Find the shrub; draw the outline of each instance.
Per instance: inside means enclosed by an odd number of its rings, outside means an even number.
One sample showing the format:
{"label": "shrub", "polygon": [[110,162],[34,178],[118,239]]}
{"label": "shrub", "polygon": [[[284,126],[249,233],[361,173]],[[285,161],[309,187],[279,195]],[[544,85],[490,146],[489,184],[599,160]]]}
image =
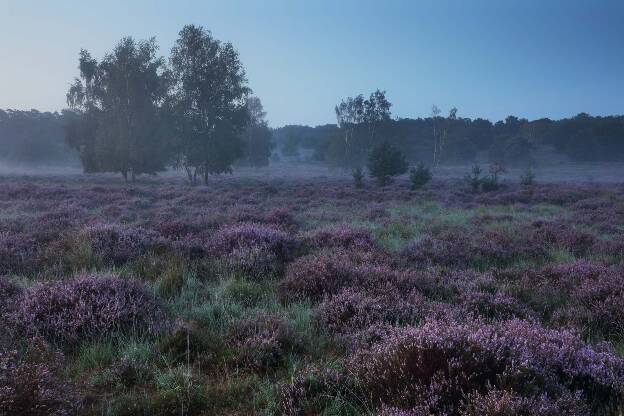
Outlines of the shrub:
{"label": "shrub", "polygon": [[403,154],[399,150],[394,148],[387,142],[383,142],[372,149],[369,155],[367,165],[370,176],[376,179],[380,186],[384,186],[391,182],[392,177],[406,173],[408,169],[408,165]]}
{"label": "shrub", "polygon": [[562,415],[577,416],[584,416],[590,414],[590,410],[583,401],[580,392],[575,394],[565,393],[560,397],[554,400],[550,398],[545,394],[533,397],[523,397],[512,392],[501,390],[490,390],[486,393],[473,393],[469,395],[466,402],[460,412],[460,416],[503,416],[507,415],[540,416],[558,416]]}
{"label": "shrub", "polygon": [[7,277],[0,276],[0,319],[4,315],[15,302],[23,293],[23,289],[17,284],[12,281]]}
{"label": "shrub", "polygon": [[536,176],[534,172],[531,168],[528,168],[520,177],[520,184],[525,187],[533,187],[535,184],[535,178]]}
{"label": "shrub", "polygon": [[410,171],[410,178],[411,186],[413,190],[420,189],[432,179],[432,175],[430,169],[421,162],[415,168],[413,167]]}
{"label": "shrub", "polygon": [[389,287],[387,289],[367,293],[356,289],[346,288],[336,295],[326,300],[317,307],[315,311],[316,318],[321,327],[340,334],[349,333],[367,328],[374,324],[413,324],[427,314],[422,297],[416,294],[410,295],[400,294],[395,288]]}
{"label": "shrub", "polygon": [[210,256],[221,257],[231,256],[233,262],[240,261],[244,267],[256,261],[270,263],[274,261],[287,261],[292,257],[296,242],[285,232],[272,227],[255,223],[243,223],[222,228],[212,236],[207,244],[207,251]]}
{"label": "shrub", "polygon": [[341,250],[333,252],[323,252],[299,258],[288,266],[284,279],[279,283],[278,290],[283,300],[306,300],[319,301],[328,296],[337,294],[341,289],[345,287],[362,285],[370,274],[374,273],[377,277],[380,273],[387,276],[388,269],[380,266],[382,261],[375,254],[367,253],[358,253]]}
{"label": "shrub", "polygon": [[35,272],[40,267],[41,259],[39,251],[35,240],[29,236],[23,233],[4,232],[0,231],[0,275],[7,274],[23,274]]}
{"label": "shrub", "polygon": [[62,354],[50,350],[41,340],[31,339],[28,343],[27,352],[20,354],[14,350],[0,350],[0,415],[30,415],[34,416],[55,415],[61,416],[76,414],[80,406],[80,399],[74,387],[60,377],[63,370],[64,358]]}
{"label": "shrub", "polygon": [[164,245],[164,240],[157,233],[138,227],[123,226],[101,223],[88,226],[79,233],[79,237],[85,240],[89,243],[93,255],[101,262],[107,264],[121,265],[130,260],[135,259],[149,251]]}
{"label": "shrub", "polygon": [[571,332],[547,330],[529,322],[516,320],[500,324],[429,322],[418,328],[406,328],[372,347],[357,354],[351,361],[350,367],[362,384],[364,390],[375,403],[406,409],[425,404],[431,414],[455,414],[465,405],[465,395],[483,392],[490,388],[497,388],[529,398],[535,398],[537,394],[544,394],[554,401],[578,391],[582,391],[584,401],[598,414],[616,410],[621,403],[621,390],[624,385],[624,361],[608,351],[592,349]]}
{"label": "shrub", "polygon": [[470,185],[472,192],[477,193],[480,189],[482,181],[482,176],[481,178],[482,170],[479,164],[475,164],[472,168],[470,173],[465,175],[464,180]]}
{"label": "shrub", "polygon": [[229,337],[232,344],[239,349],[239,361],[249,368],[258,371],[262,371],[274,368],[282,363],[288,354],[302,349],[303,340],[290,326],[288,322],[279,316],[262,313],[254,317],[238,320],[232,326]]}
{"label": "shrub", "polygon": [[368,231],[363,229],[356,229],[346,225],[335,225],[315,230],[304,236],[304,240],[311,248],[316,249],[333,248],[346,249],[372,250],[378,248],[376,244]]}
{"label": "shrub", "polygon": [[358,168],[353,169],[352,174],[354,186],[355,188],[360,189],[364,187],[364,175],[363,171],[361,167],[356,167]]}
{"label": "shrub", "polygon": [[74,342],[133,331],[136,335],[158,333],[168,324],[159,300],[140,282],[114,277],[92,277],[86,276],[67,281],[41,284],[32,287],[25,294],[16,311],[16,320],[24,329],[69,346]]}
{"label": "shrub", "polygon": [[463,268],[470,267],[498,266],[507,265],[518,259],[540,259],[546,257],[546,251],[544,247],[521,235],[512,236],[497,231],[489,230],[482,233],[477,231],[472,233],[461,230],[455,231],[446,231],[435,237],[427,235],[410,243],[402,250],[401,255],[409,261],[427,265],[438,265]]}

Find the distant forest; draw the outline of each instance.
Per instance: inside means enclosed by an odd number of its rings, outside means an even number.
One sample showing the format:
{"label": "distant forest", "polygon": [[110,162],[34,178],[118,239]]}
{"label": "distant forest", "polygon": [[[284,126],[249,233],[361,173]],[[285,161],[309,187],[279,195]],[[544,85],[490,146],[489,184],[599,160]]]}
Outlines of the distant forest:
{"label": "distant forest", "polygon": [[[411,119],[385,120],[379,128],[379,140],[387,141],[402,151],[411,162],[422,162],[432,165],[436,136],[443,136],[443,146],[440,152],[440,163],[449,165],[471,163],[478,160],[484,160],[512,165],[532,165],[539,159],[539,152],[545,152],[560,154],[572,162],[609,162],[624,161],[624,116],[593,117],[583,113],[574,117],[560,120],[541,119],[532,121],[511,116],[502,121],[493,123],[489,120],[454,117],[434,117]],[[291,125],[273,130],[274,144],[287,156],[306,154],[313,160],[340,165],[343,150],[337,145],[345,135],[338,125],[330,124],[314,127]],[[352,164],[359,164],[362,160],[354,160]]]}
{"label": "distant forest", "polygon": [[[432,164],[434,149],[434,129],[445,135],[440,158],[440,164],[465,164],[480,160],[494,161],[511,165],[534,165],[541,151],[559,154],[574,162],[613,162],[624,161],[624,116],[593,117],[586,114],[580,114],[574,117],[560,120],[541,119],[530,121],[512,116],[495,123],[482,119],[438,117],[411,119],[385,120],[379,128],[379,140],[387,141],[402,151],[410,162],[422,162]],[[68,146],[65,139],[66,112],[58,113],[32,111],[0,110],[0,161],[18,164],[47,165],[79,165],[78,154]],[[360,159],[347,163],[340,157],[344,149],[337,145],[344,140],[344,133],[336,123],[314,127],[290,125],[272,130],[273,160],[284,158],[294,158],[326,163],[335,166],[360,164]],[[247,153],[253,153],[253,149],[247,149]]]}
{"label": "distant forest", "polygon": [[65,140],[65,119],[63,114],[37,111],[0,110],[0,162],[5,163],[36,165],[80,165],[77,153],[69,148]]}

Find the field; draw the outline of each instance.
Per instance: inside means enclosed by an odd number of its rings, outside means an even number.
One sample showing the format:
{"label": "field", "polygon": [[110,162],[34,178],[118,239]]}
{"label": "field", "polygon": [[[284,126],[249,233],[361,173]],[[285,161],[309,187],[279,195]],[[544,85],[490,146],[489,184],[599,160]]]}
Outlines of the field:
{"label": "field", "polygon": [[179,415],[494,415],[617,415],[624,409],[624,237],[624,187],[612,181],[567,183],[555,180],[527,187],[510,182],[496,192],[474,193],[450,170],[417,192],[403,178],[384,188],[354,189],[349,178],[292,176],[287,181],[266,175],[213,179],[209,186],[187,186],[179,178],[166,177],[125,187],[117,178],[76,176],[0,177],[0,326],[0,414]]}

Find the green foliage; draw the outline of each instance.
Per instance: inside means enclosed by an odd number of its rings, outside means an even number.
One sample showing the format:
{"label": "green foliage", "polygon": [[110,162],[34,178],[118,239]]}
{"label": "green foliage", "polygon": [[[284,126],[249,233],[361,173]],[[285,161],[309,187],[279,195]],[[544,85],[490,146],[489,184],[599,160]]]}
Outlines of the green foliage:
{"label": "green foliage", "polygon": [[465,175],[464,179],[469,185],[474,193],[477,193],[481,191],[486,192],[494,191],[500,189],[501,185],[499,179],[500,176],[506,172],[506,168],[502,165],[497,163],[492,163],[489,168],[489,175],[484,177],[482,174],[482,168],[477,163],[472,167],[471,172]]}
{"label": "green foliage", "polygon": [[378,144],[378,137],[386,137],[386,128],[389,124],[391,103],[386,99],[385,91],[376,90],[366,99],[361,95],[348,98],[335,107],[336,115],[341,134],[332,137],[332,143],[327,147],[328,157],[336,164],[343,167],[353,167],[364,163],[372,147]]}
{"label": "green foliage", "polygon": [[393,177],[406,173],[408,168],[407,162],[404,156],[399,150],[394,148],[386,142],[384,142],[378,145],[370,152],[367,166],[369,170],[370,176],[376,179],[380,186],[384,186],[391,182]]}
{"label": "green foliage", "polygon": [[364,173],[362,168],[360,167],[356,167],[358,168],[353,169],[352,174],[355,188],[359,189],[364,187]]}
{"label": "green foliage", "polygon": [[198,176],[202,176],[206,184],[210,174],[231,173],[233,163],[244,155],[245,143],[241,135],[249,124],[250,115],[246,100],[250,90],[247,86],[247,79],[238,53],[230,43],[221,43],[202,27],[187,25],[181,31],[171,53],[170,62],[174,82],[172,106],[176,116],[176,131],[175,166],[184,169],[187,173],[191,182],[195,182]]}
{"label": "green foliage", "polygon": [[111,52],[98,63],[85,49],[80,52],[80,79],[76,79],[66,96],[72,112],[68,113],[67,136],[68,144],[79,151],[84,170],[88,172],[120,172],[127,181],[129,173],[133,179],[140,174],[154,174],[165,169],[168,159],[165,121],[167,117],[163,103],[169,91],[169,79],[165,72],[165,60],[156,56],[158,47],[154,39],[138,42],[129,37],[121,40]]}
{"label": "green foliage", "polygon": [[472,191],[475,193],[479,192],[483,178],[482,177],[482,169],[479,164],[475,164],[472,168],[470,173],[465,175],[464,179],[470,186]]}
{"label": "green foliage", "polygon": [[520,184],[526,187],[530,187],[534,186],[535,182],[535,178],[536,176],[534,172],[531,168],[528,168],[520,177]]}
{"label": "green foliage", "polygon": [[415,167],[410,170],[410,176],[411,186],[413,190],[419,189],[429,182],[432,178],[431,170],[421,162]]}

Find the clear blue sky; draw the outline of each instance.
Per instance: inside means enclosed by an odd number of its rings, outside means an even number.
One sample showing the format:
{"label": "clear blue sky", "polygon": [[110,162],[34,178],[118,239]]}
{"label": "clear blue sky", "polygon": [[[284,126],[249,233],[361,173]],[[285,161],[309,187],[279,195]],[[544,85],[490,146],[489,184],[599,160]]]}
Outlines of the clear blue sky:
{"label": "clear blue sky", "polygon": [[248,0],[199,0],[191,1],[109,0],[96,2],[68,0],[0,0],[0,108],[59,110],[65,106],[65,92],[76,73],[79,48],[86,48],[99,58],[122,37],[129,35],[139,38],[156,37],[166,57],[180,29],[187,22],[205,26],[220,40],[231,41],[239,51],[254,92],[262,99],[271,125],[298,124],[321,124],[335,121],[333,107],[343,97],[369,92],[377,88],[386,89],[396,117],[427,116],[433,102],[446,112],[452,106],[458,107],[461,116],[501,119],[510,114],[531,119],[546,116],[560,119],[583,111],[594,115],[624,114],[624,0],[459,0],[455,1],[377,0]]}

